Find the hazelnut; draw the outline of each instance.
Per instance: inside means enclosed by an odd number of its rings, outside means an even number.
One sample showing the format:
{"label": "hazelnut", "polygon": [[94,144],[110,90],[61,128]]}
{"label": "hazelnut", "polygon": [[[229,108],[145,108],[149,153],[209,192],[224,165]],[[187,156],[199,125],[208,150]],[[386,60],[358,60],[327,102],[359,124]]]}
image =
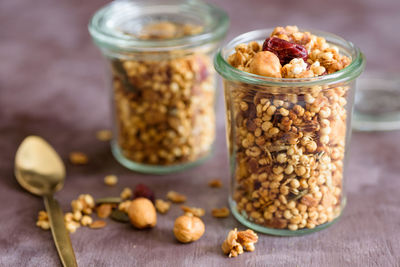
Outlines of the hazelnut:
{"label": "hazelnut", "polygon": [[270,77],[281,78],[281,70],[282,66],[281,66],[279,58],[273,53],[268,51],[263,51],[255,54],[255,55],[249,66],[249,70],[251,73],[263,76]]}
{"label": "hazelnut", "polygon": [[173,230],[174,234],[178,241],[182,242],[183,243],[187,243],[195,241],[201,238],[202,235],[204,234],[205,228],[204,224],[201,219],[195,216],[194,217],[191,213],[187,213],[175,219],[175,222]]}
{"label": "hazelnut", "polygon": [[130,220],[131,224],[138,229],[151,228],[155,226],[157,222],[157,219],[156,210],[153,204],[149,199],[145,198],[138,198],[134,200],[133,200],[130,205],[128,209],[128,213]]}

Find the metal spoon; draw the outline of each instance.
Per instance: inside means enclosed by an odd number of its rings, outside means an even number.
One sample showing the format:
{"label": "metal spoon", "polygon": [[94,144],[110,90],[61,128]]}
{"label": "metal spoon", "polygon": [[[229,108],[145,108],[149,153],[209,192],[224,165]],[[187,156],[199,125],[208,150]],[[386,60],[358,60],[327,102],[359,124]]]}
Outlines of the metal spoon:
{"label": "metal spoon", "polygon": [[53,194],[62,188],[65,180],[65,167],[61,159],[57,153],[43,138],[36,136],[28,136],[23,141],[17,151],[15,159],[15,175],[18,182],[22,187],[33,194],[44,197],[45,208],[48,214],[52,234],[62,265],[68,267],[77,265],[76,259],[73,250],[69,235],[65,227],[63,213],[57,201],[53,198]]}

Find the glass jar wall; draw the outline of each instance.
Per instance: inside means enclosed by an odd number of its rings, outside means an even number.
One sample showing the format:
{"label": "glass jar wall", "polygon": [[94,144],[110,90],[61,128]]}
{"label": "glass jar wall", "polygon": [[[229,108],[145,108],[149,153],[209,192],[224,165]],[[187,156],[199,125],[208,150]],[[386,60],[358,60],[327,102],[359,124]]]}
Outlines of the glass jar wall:
{"label": "glass jar wall", "polygon": [[236,45],[253,41],[262,43],[272,30],[260,30],[241,35],[233,40],[218,53],[215,59],[216,70],[223,76],[226,106],[228,151],[230,158],[232,181],[229,201],[234,216],[243,224],[260,232],[277,235],[298,235],[316,231],[327,227],[339,217],[346,202],[344,181],[347,162],[347,151],[351,130],[350,126],[355,87],[355,78],[359,76],[364,67],[365,61],[359,50],[350,43],[332,34],[319,32],[318,35],[325,37],[327,41],[337,46],[341,52],[352,59],[352,63],[344,69],[335,73],[313,78],[299,78],[287,79],[263,77],[236,69],[227,62],[227,58],[232,54]]}

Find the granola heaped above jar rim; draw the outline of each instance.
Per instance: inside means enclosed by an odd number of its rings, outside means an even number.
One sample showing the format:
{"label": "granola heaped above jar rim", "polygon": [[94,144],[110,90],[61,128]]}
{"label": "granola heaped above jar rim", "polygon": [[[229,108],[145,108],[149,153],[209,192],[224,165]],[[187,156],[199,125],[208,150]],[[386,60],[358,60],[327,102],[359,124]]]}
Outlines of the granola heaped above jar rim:
{"label": "granola heaped above jar rim", "polygon": [[[277,27],[274,29],[267,29],[257,30],[243,34],[230,41],[226,46],[222,47],[216,56],[214,62],[216,70],[226,79],[239,81],[248,84],[261,85],[266,84],[279,86],[280,88],[309,85],[327,85],[331,83],[350,81],[359,76],[365,66],[365,59],[361,51],[350,42],[340,37],[333,34],[320,31],[306,31],[300,30],[295,26],[289,26],[285,27]],[[265,48],[267,39],[279,39],[286,42],[304,47],[307,51],[307,57],[294,57],[288,62],[283,59],[279,59],[278,53]],[[280,75],[265,75],[265,73],[257,73],[260,69],[260,65],[255,63],[251,66],[254,56],[259,53],[264,55],[261,56],[270,58],[276,56],[275,60],[281,63],[280,69],[281,69]],[[253,70],[249,70],[252,66]],[[325,68],[324,72],[321,71]]]}
{"label": "granola heaped above jar rim", "polygon": [[[172,3],[167,3],[142,0],[135,1],[114,1],[97,11],[89,23],[89,30],[96,44],[104,49],[112,50],[139,51],[147,50],[156,52],[163,51],[169,51],[179,49],[187,49],[197,47],[206,44],[217,42],[223,38],[229,25],[229,19],[226,13],[222,10],[212,5],[199,1],[184,1]],[[173,22],[178,25],[184,25],[191,24],[201,27],[201,31],[193,32],[196,34],[174,34],[160,38],[137,38],[144,35],[142,31],[145,25],[152,24],[157,24],[164,21]],[[161,25],[171,30],[171,25]],[[183,26],[182,31],[185,30]]]}

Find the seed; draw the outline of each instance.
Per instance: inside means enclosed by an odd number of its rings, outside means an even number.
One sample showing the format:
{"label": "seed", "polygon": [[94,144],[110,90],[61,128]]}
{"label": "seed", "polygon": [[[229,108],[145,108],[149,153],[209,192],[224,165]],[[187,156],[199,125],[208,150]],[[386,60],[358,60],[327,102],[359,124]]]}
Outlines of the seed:
{"label": "seed", "polygon": [[110,218],[116,221],[124,223],[128,223],[129,221],[129,217],[127,213],[120,210],[113,210],[110,216]]}
{"label": "seed", "polygon": [[96,132],[96,138],[100,141],[110,141],[112,137],[112,132],[109,130],[100,130]]}
{"label": "seed", "polygon": [[115,186],[118,182],[118,177],[114,175],[108,175],[104,177],[104,183],[109,186]]}

